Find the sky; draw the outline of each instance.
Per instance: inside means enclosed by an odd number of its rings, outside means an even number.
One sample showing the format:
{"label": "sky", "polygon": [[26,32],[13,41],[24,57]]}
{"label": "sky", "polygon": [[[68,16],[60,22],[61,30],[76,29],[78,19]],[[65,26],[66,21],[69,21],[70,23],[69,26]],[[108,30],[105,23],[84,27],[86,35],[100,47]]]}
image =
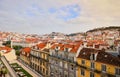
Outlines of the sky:
{"label": "sky", "polygon": [[71,33],[80,32],[84,32],[90,29],[97,28],[97,27],[116,26],[120,26],[120,0],[0,0],[0,31],[17,32],[23,33],[42,34],[54,32],[59,32],[68,34]]}

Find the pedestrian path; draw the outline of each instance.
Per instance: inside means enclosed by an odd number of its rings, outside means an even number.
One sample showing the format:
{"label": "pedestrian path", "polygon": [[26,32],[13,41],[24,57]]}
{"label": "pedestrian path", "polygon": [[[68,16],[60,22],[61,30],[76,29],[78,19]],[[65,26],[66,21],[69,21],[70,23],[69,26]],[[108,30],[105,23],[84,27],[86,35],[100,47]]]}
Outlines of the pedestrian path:
{"label": "pedestrian path", "polygon": [[41,75],[36,73],[36,71],[35,71],[28,66],[17,60],[15,60],[11,63],[17,63],[18,64],[23,68],[30,74],[34,77],[44,77]]}

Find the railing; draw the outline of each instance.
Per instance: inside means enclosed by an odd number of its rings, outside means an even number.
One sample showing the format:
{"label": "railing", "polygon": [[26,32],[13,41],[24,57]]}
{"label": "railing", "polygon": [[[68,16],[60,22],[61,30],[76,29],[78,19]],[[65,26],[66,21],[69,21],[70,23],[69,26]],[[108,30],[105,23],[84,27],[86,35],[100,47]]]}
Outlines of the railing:
{"label": "railing", "polygon": [[50,55],[48,56],[53,57],[57,59],[62,60],[67,62],[76,64],[76,62],[70,59],[67,59],[60,56]]}
{"label": "railing", "polygon": [[39,58],[41,56],[38,56],[31,54],[29,55],[37,58]]}

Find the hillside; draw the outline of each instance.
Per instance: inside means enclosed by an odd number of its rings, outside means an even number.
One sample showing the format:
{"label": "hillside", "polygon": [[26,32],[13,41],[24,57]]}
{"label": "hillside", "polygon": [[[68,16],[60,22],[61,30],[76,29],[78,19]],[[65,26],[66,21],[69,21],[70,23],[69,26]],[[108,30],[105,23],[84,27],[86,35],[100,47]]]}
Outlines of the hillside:
{"label": "hillside", "polygon": [[85,33],[79,32],[77,33],[73,33],[66,35],[68,36],[72,36],[81,35],[85,35]]}
{"label": "hillside", "polygon": [[97,28],[90,30],[86,31],[89,32],[99,31],[106,30],[119,30],[120,32],[120,26],[111,26],[109,27],[105,27]]}

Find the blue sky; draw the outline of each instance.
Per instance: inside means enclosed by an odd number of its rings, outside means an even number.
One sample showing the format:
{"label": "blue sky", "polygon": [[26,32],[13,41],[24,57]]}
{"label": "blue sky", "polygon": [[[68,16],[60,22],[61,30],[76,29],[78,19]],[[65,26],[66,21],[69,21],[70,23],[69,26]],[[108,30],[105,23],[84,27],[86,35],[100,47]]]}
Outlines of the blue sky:
{"label": "blue sky", "polygon": [[5,31],[25,33],[31,33],[42,34],[54,32],[70,33],[77,32],[84,32],[90,29],[97,28],[95,27],[112,26],[120,26],[120,4],[120,0],[101,0],[103,1],[95,0],[63,0],[65,1],[59,0],[11,0],[0,0],[0,31]]}

